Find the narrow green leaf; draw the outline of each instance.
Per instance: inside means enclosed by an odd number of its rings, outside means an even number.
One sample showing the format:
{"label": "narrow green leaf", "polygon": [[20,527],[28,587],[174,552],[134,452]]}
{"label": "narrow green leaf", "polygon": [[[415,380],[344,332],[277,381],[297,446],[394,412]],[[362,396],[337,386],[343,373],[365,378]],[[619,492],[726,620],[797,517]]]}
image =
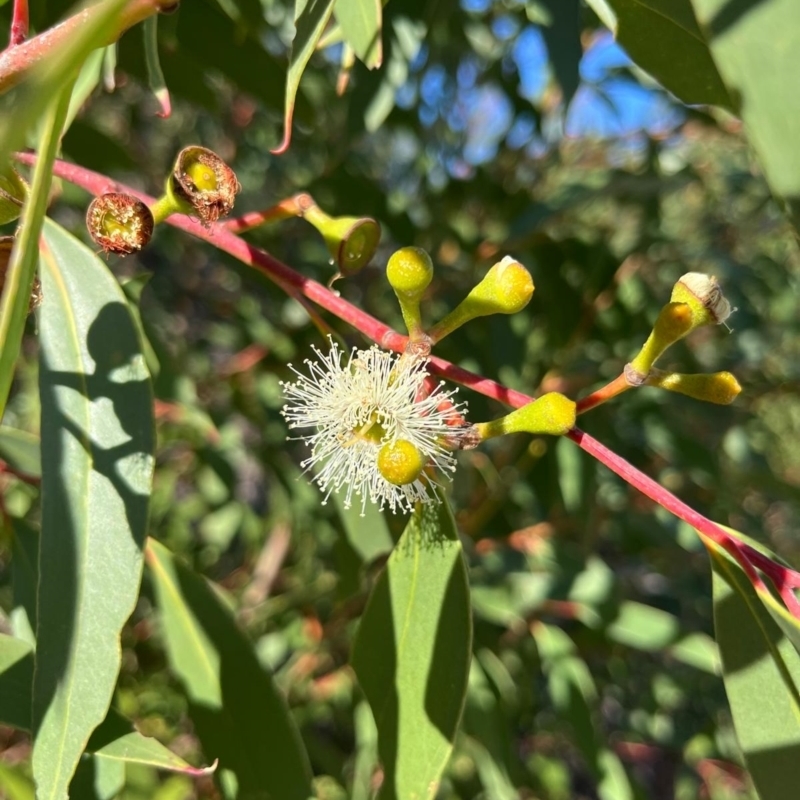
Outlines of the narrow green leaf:
{"label": "narrow green leaf", "polygon": [[13,600],[13,608],[11,613],[12,631],[15,637],[22,639],[34,647],[37,618],[36,608],[38,585],[39,532],[30,527],[24,520],[14,519],[12,527],[13,536],[11,569]]}
{"label": "narrow green leaf", "polygon": [[332,12],[335,0],[296,0],[295,11],[295,23],[296,33],[293,41],[286,81],[284,113],[284,131],[282,143],[270,152],[274,154],[285,153],[291,143],[292,122],[296,97],[302,75],[324,31]]}
{"label": "narrow green leaf", "polygon": [[718,71],[704,35],[695,18],[691,0],[610,0],[604,1],[586,0],[601,18],[608,19],[608,5],[616,14],[615,37],[635,62],[683,101],[690,104],[713,104],[732,109],[734,105]]}
{"label": "narrow green leaf", "polygon": [[[0,420],[3,415],[9,394],[20,347],[34,282],[38,257],[38,244],[52,179],[52,167],[69,104],[71,82],[60,93],[54,96],[47,113],[38,147],[39,156],[35,168],[30,193],[23,209],[21,222],[7,270],[4,287],[0,299],[0,367]],[[0,163],[4,162],[0,151]]]}
{"label": "narrow green leaf", "polygon": [[190,701],[190,715],[208,757],[219,758],[220,770],[234,773],[240,797],[268,796],[287,800],[306,800],[311,794],[311,773],[298,732],[285,704],[270,676],[259,663],[252,647],[238,628],[230,613],[203,579],[178,562],[168,550],[151,539],[147,548],[147,561],[154,585],[164,633],[163,640],[172,669],[182,682]]}
{"label": "narrow green leaf", "polygon": [[770,0],[766,2],[735,2],[731,0],[691,0],[697,17],[709,43],[714,60],[731,96],[736,98],[735,110],[742,116],[749,139],[756,151],[773,192],[787,203],[795,227],[800,231],[800,107],[798,103],[797,55],[800,50],[800,4],[795,0]]}
{"label": "narrow green leaf", "polygon": [[165,770],[193,775],[204,775],[213,772],[215,767],[195,768],[176,755],[155,739],[144,736],[137,731],[133,731],[94,751],[95,760],[121,762],[127,764],[137,764],[149,766]]}
{"label": "narrow green leaf", "polygon": [[0,762],[0,795],[8,800],[35,800],[35,789],[33,781],[28,777],[22,773],[19,769]]}
{"label": "narrow green leaf", "polygon": [[42,116],[54,97],[58,97],[65,88],[71,85],[91,51],[106,44],[118,34],[119,22],[127,5],[128,0],[105,0],[99,9],[70,41],[58,50],[52,53],[16,87],[3,97],[0,118],[0,163],[5,163],[13,152],[23,145],[29,132]]}
{"label": "narrow green leaf", "polygon": [[724,681],[738,738],[752,779],[762,800],[794,800],[800,780],[800,656],[767,611],[744,573],[725,555],[712,544],[709,548],[713,571],[714,614],[717,641],[722,657]]}
{"label": "narrow green leaf", "polygon": [[433,799],[453,746],[466,696],[472,637],[468,580],[461,547],[450,508],[444,500],[440,505],[425,504],[413,515],[374,588],[358,630],[351,662],[375,717],[384,778],[380,796],[382,800]]}
{"label": "narrow green leaf", "polygon": [[20,639],[0,633],[0,722],[22,730],[31,730],[31,690],[33,675],[33,650],[30,644]]}
{"label": "narrow green leaf", "polygon": [[382,14],[382,5],[380,0],[335,0],[334,15],[343,33],[344,37],[360,60],[370,69],[380,68],[383,58],[383,53],[381,36]]}
{"label": "narrow green leaf", "polygon": [[169,92],[160,62],[158,48],[158,16],[152,16],[144,21],[143,26],[145,61],[149,87],[158,101],[161,108],[157,115],[163,118],[169,117],[171,113],[171,105]]}
{"label": "narrow green leaf", "polygon": [[542,0],[549,16],[549,24],[541,26],[541,30],[548,49],[549,59],[556,77],[561,87],[565,105],[572,99],[580,83],[579,64],[583,54],[581,42],[581,12],[579,0]]}
{"label": "narrow green leaf", "polygon": [[30,433],[7,426],[0,425],[0,458],[16,471],[31,477],[41,477],[40,441],[38,437]]}
{"label": "narrow green leaf", "polygon": [[120,630],[132,611],[138,594],[153,463],[154,433],[150,384],[138,336],[124,296],[112,274],[96,255],[53,222],[45,222],[41,274],[44,299],[39,315],[42,458],[42,527],[40,541],[36,668],[33,692],[34,749],[33,768],[40,800],[60,800],[67,797],[67,787],[91,732],[106,716],[120,665]]}

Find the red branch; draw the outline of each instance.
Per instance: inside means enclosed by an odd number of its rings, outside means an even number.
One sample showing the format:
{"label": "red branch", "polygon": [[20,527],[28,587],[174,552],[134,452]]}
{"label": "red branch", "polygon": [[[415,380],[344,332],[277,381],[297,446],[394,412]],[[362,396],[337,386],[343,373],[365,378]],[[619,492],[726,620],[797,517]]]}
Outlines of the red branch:
{"label": "red branch", "polygon": [[14,47],[22,43],[27,39],[29,28],[29,17],[28,0],[14,0],[10,32],[9,47]]}
{"label": "red branch", "polygon": [[[772,580],[790,612],[800,620],[800,604],[792,589],[800,587],[800,574],[766,557],[690,507],[667,490],[588,434],[574,427],[567,436],[583,449],[634,487],[724,549],[738,562],[755,588],[761,592],[769,592],[756,569],[760,570]],[[407,338],[351,304],[317,282],[302,275],[264,251],[249,244],[220,224],[206,227],[185,216],[173,215],[166,221],[257,269],[284,289],[300,293],[357,329],[383,347],[400,352],[405,348]],[[517,409],[532,401],[532,397],[516,391],[436,357],[431,357],[431,365],[435,373]],[[138,196],[144,203],[153,204],[153,198],[111,180],[101,174],[58,160],[54,167],[54,174],[97,195],[109,192],[121,192]],[[36,157],[31,154],[19,154],[17,159],[31,165]]]}

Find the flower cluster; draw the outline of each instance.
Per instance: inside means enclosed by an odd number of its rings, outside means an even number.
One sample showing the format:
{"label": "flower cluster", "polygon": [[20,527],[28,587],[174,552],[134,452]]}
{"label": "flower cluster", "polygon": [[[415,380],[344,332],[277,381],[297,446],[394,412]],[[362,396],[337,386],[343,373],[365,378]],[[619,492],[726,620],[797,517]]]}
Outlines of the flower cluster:
{"label": "flower cluster", "polygon": [[305,359],[309,374],[304,374],[289,365],[297,377],[297,381],[281,383],[287,402],[282,413],[291,429],[312,429],[299,437],[311,448],[311,455],[300,464],[307,471],[314,471],[313,479],[328,498],[344,488],[344,506],[350,508],[355,497],[360,498],[362,516],[368,501],[395,511],[412,510],[417,502],[426,502],[434,498],[430,488],[437,483],[426,468],[433,467],[445,474],[455,471],[455,459],[447,444],[466,404],[451,402],[456,390],[444,390],[441,383],[426,393],[427,357],[409,352],[402,355],[386,352],[375,346],[367,350],[352,349],[348,359],[333,340],[328,354],[314,347],[318,360]]}

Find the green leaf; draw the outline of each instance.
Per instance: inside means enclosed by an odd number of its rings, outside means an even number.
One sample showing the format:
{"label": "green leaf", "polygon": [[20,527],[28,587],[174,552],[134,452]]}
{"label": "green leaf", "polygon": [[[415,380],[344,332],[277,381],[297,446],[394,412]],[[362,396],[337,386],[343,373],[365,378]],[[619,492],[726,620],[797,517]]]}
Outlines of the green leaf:
{"label": "green leaf", "polygon": [[335,0],[334,15],[343,33],[344,37],[360,60],[370,69],[375,69],[381,65],[383,58],[381,34],[382,16],[382,5],[380,0]]}
{"label": "green leaf", "polygon": [[31,730],[31,691],[34,664],[33,657],[33,650],[30,644],[20,639],[0,633],[0,722],[22,730]]}
{"label": "green leaf", "polygon": [[[129,3],[125,0],[108,0],[96,5],[87,20],[67,43],[54,52],[48,53],[48,57],[26,75],[21,85],[15,87],[3,98],[0,116],[0,163],[5,163],[12,152],[24,145],[28,133],[41,118],[54,99],[73,83],[86,59],[95,48],[105,45],[119,35],[120,22]],[[42,148],[37,150],[42,155]]]}
{"label": "green leaf", "polygon": [[368,504],[362,517],[358,507],[345,508],[343,497],[334,492],[331,497],[342,522],[348,542],[363,562],[367,564],[379,557],[391,553],[394,543],[383,515],[374,504]]}
{"label": "green leaf", "polygon": [[609,626],[606,632],[610,640],[638,649],[650,651],[663,649],[677,640],[680,632],[680,626],[677,618],[663,610],[632,601],[626,601],[620,604],[618,616]]}
{"label": "green leaf", "polygon": [[562,629],[539,622],[532,629],[544,671],[548,678],[548,687],[554,706],[570,725],[576,742],[598,782],[597,793],[600,800],[633,800],[634,792],[624,768],[617,755],[603,744],[593,720],[593,713],[597,700],[597,691],[587,665],[579,656],[574,642]]}
{"label": "green leaf", "polygon": [[237,626],[230,613],[203,579],[178,562],[168,550],[151,539],[147,549],[147,561],[154,585],[164,633],[163,639],[171,668],[183,684],[190,701],[190,713],[197,733],[209,757],[219,758],[220,770],[234,773],[240,797],[270,796],[284,800],[306,800],[311,794],[311,773],[298,732],[285,704],[270,676],[259,663],[252,647]]}
{"label": "green leaf", "polygon": [[800,140],[800,108],[797,102],[797,54],[800,50],[800,5],[794,0],[771,0],[767,2],[734,2],[730,0],[692,0],[693,7],[709,42],[714,60],[730,93],[736,100],[735,109],[743,119],[748,137],[757,152],[767,179],[774,193],[786,201],[796,228],[800,231],[800,150],[797,145]]}
{"label": "green leaf", "polygon": [[19,769],[0,762],[0,795],[8,800],[35,800],[35,787],[33,781],[21,772]]}
{"label": "green leaf", "polygon": [[184,760],[173,753],[154,738],[144,736],[137,731],[133,731],[118,738],[101,748],[94,751],[95,760],[121,762],[127,764],[137,764],[149,766],[160,769],[192,775],[204,775],[213,772],[215,767],[198,768],[193,767]]}
{"label": "green leaf", "polygon": [[291,141],[293,116],[296,97],[302,75],[330,18],[335,0],[296,0],[295,9],[295,36],[293,40],[289,66],[287,73],[284,106],[284,132],[281,144],[270,152],[274,154],[283,154],[288,148]]}
{"label": "green leaf", "polygon": [[[34,172],[30,193],[23,209],[21,222],[7,270],[0,305],[0,414],[2,419],[10,390],[29,307],[35,277],[40,233],[46,210],[52,176],[52,167],[69,104],[70,90],[69,85],[54,97],[48,109],[37,150],[39,154]],[[2,131],[0,131],[0,164],[4,161],[2,149]]]}
{"label": "green leaf", "polygon": [[561,87],[565,104],[568,104],[574,95],[580,83],[579,66],[583,53],[580,37],[581,33],[580,5],[579,0],[542,0],[547,10],[549,18],[548,24],[541,27],[554,73]]}
{"label": "green leaf", "polygon": [[380,796],[382,800],[434,798],[459,725],[467,688],[472,636],[468,580],[461,547],[450,508],[444,500],[439,504],[423,504],[413,515],[374,588],[359,627],[352,654],[352,664],[375,717],[384,778]]}
{"label": "green leaf", "polygon": [[709,547],[713,571],[714,614],[717,642],[721,652],[724,681],[738,738],[752,779],[762,800],[794,800],[800,780],[800,656],[763,605],[746,575],[712,543]]}
{"label": "green leaf", "polygon": [[40,541],[36,668],[33,692],[34,749],[33,770],[41,800],[60,800],[67,797],[67,787],[91,732],[106,716],[120,665],[120,630],[132,611],[138,594],[153,464],[154,432],[150,384],[138,336],[124,296],[112,274],[96,255],[53,222],[45,222],[41,272],[44,299],[39,315],[42,460],[42,527]]}
{"label": "green leaf", "polygon": [[40,441],[38,437],[30,433],[7,426],[0,426],[0,458],[16,471],[30,477],[41,477]]}
{"label": "green leaf", "polygon": [[695,18],[691,0],[609,0],[602,2],[586,0],[601,18],[608,18],[606,5],[611,6],[616,15],[615,37],[637,65],[652,75],[667,89],[687,104],[712,104],[730,108],[735,107],[713,60],[708,44]]}

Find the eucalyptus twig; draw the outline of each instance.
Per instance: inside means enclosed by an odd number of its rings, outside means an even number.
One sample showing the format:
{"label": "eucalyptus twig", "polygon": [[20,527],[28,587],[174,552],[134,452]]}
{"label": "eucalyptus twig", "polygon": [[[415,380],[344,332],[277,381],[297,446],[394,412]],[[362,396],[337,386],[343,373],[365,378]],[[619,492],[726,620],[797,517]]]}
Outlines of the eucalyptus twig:
{"label": "eucalyptus twig", "polygon": [[[652,479],[588,434],[574,427],[567,436],[585,451],[655,502],[696,529],[703,540],[707,539],[726,550],[739,564],[758,592],[769,592],[757,569],[772,581],[793,616],[800,620],[800,603],[794,593],[794,588],[800,588],[800,573],[774,561],[743,542],[689,506]],[[168,223],[207,242],[261,272],[291,295],[299,293],[349,324],[385,349],[403,352],[409,339],[314,281],[302,275],[266,252],[247,243],[219,223],[205,226],[183,215],[175,214],[168,218]],[[514,408],[519,408],[533,401],[532,397],[504,386],[437,357],[431,357],[430,364],[433,372]],[[150,205],[155,199],[112,181],[103,175],[67,162],[55,161],[54,174],[96,195],[109,191],[109,185],[115,190],[134,195]],[[18,154],[17,160],[31,165],[36,159],[35,154]]]}
{"label": "eucalyptus twig", "polygon": [[[10,46],[0,54],[0,92],[4,92],[20,81],[28,70],[42,62],[60,47],[72,40],[83,28],[93,23],[95,19],[105,14],[107,4],[112,0],[107,0],[82,10],[61,23],[26,41]],[[175,0],[128,0],[120,9],[113,29],[109,31],[103,44],[109,44],[116,41],[127,29],[160,11],[168,9],[176,4]],[[14,10],[15,16],[18,4],[15,2]],[[23,0],[20,5],[25,5],[27,10],[27,3]],[[14,29],[12,24],[12,40],[14,35]]]}
{"label": "eucalyptus twig", "polygon": [[14,47],[24,42],[28,38],[29,24],[29,17],[28,0],[14,0],[10,33],[9,47]]}

